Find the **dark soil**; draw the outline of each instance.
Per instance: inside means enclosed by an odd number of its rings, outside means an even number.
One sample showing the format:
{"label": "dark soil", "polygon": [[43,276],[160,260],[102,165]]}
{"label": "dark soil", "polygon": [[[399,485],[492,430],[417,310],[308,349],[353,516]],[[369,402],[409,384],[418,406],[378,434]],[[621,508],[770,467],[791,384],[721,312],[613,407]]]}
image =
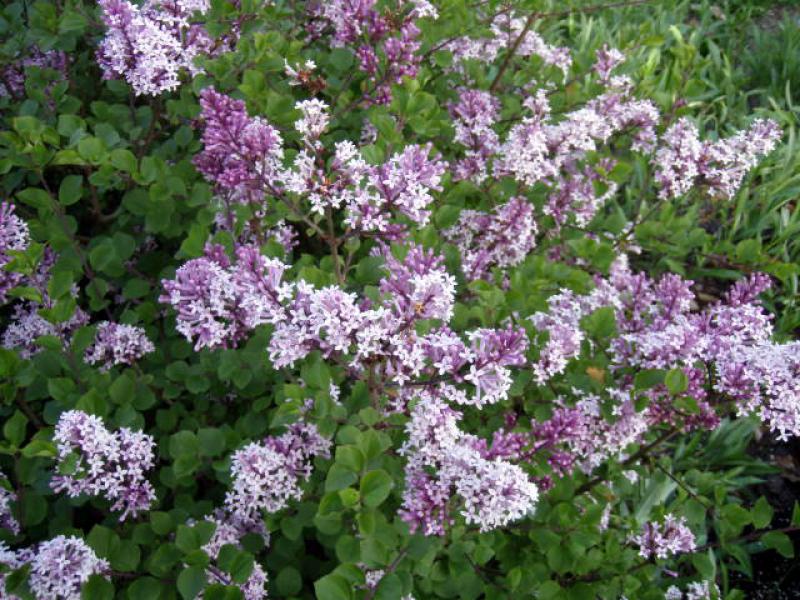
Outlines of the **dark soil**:
{"label": "dark soil", "polygon": [[[751,449],[755,455],[780,469],[780,473],[771,476],[756,489],[758,493],[766,497],[775,512],[771,528],[781,528],[790,526],[795,503],[800,503],[800,441],[780,442],[764,438]],[[734,586],[744,591],[748,599],[767,600],[800,599],[800,554],[794,558],[785,558],[773,550],[769,550],[752,555],[753,575],[752,580],[743,575],[736,573],[731,579]],[[796,553],[800,553],[800,530],[790,534]]]}

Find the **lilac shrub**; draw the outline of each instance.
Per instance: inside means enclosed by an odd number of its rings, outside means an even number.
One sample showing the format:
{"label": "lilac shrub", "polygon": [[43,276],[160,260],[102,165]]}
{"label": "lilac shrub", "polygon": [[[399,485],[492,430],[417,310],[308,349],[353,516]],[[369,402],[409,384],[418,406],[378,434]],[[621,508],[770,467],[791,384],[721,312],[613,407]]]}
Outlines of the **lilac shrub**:
{"label": "lilac shrub", "polygon": [[16,0],[0,16],[8,64],[0,68],[0,170],[4,195],[0,204],[0,415],[0,598],[311,598],[346,600],[449,598],[734,598],[751,553],[768,547],[788,557],[798,523],[771,528],[774,510],[755,485],[771,470],[759,459],[800,435],[800,342],[796,341],[791,189],[784,114],[761,107],[752,118],[715,99],[696,72],[722,63],[681,23],[647,6],[649,41],[618,18],[615,33],[575,14],[533,12],[524,4],[349,0],[272,3],[247,0],[42,0],[33,7]]}

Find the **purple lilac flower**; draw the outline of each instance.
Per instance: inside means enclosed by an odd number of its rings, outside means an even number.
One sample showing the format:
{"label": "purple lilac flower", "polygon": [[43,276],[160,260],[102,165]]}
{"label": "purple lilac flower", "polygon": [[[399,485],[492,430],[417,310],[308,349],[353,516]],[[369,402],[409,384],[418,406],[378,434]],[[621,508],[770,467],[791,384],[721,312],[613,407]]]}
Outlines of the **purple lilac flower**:
{"label": "purple lilac flower", "polygon": [[596,52],[596,60],[593,69],[602,83],[609,83],[612,71],[625,60],[624,54],[615,48],[611,48],[606,44]]}
{"label": "purple lilac flower", "polygon": [[563,169],[577,171],[576,163],[598,148],[598,144],[605,143],[614,135],[630,129],[634,129],[632,149],[642,151],[649,150],[655,138],[654,129],[658,119],[658,111],[652,103],[631,98],[629,89],[611,89],[588,102],[584,107],[564,115],[560,121],[555,123],[550,120],[550,109],[542,88],[524,102],[533,114],[513,126],[505,142],[501,144],[495,164],[495,175],[511,175],[522,184],[531,186],[541,181],[553,188],[560,184]]}
{"label": "purple lilac flower", "polygon": [[262,118],[248,116],[244,102],[219,93],[212,88],[202,90],[200,100],[204,125],[202,140],[204,145],[203,151],[195,157],[194,162],[199,171],[220,190],[232,193],[234,199],[241,202],[260,202],[265,193],[278,189],[283,157],[283,143],[279,132]]}
{"label": "purple lilac flower", "polygon": [[278,298],[283,293],[281,280],[286,267],[281,261],[264,257],[256,246],[242,246],[237,251],[237,261],[232,264],[219,246],[207,246],[206,256],[189,261],[179,268],[173,280],[163,280],[164,294],[159,298],[160,302],[171,304],[177,312],[177,329],[189,340],[194,340],[195,349],[235,346],[253,328],[264,323],[276,323],[283,310]]}
{"label": "purple lilac flower", "polygon": [[226,495],[225,505],[230,514],[246,522],[258,520],[262,511],[273,513],[287,507],[290,500],[301,500],[303,492],[301,482],[309,480],[312,470],[312,458],[316,456],[328,457],[331,443],[321,436],[313,424],[295,423],[282,436],[266,438],[262,443],[251,443],[234,453],[231,466],[232,488]]}
{"label": "purple lilac flower", "polygon": [[147,337],[143,328],[104,321],[99,323],[93,344],[86,350],[85,357],[86,362],[93,364],[102,363],[99,370],[108,371],[112,366],[122,364],[131,365],[147,354],[155,351],[154,345]]}
{"label": "purple lilac flower", "polygon": [[739,187],[746,174],[756,166],[758,157],[768,154],[774,149],[782,134],[779,124],[769,119],[757,119],[747,130],[741,131],[728,138],[715,141],[700,142],[697,126],[683,117],[665,132],[653,161],[656,171],[655,178],[661,198],[675,198],[683,195],[699,185],[705,187],[712,196],[731,199]]}
{"label": "purple lilac flower", "polygon": [[663,523],[649,522],[644,525],[641,533],[630,538],[631,543],[639,546],[639,555],[646,559],[655,558],[664,559],[676,554],[691,552],[696,548],[695,536],[688,527],[684,517],[677,518],[671,514],[667,514]]}
{"label": "purple lilac flower", "polygon": [[[615,310],[617,334],[611,341],[612,372],[630,368],[684,369],[689,386],[685,393],[697,399],[699,412],[689,417],[679,416],[672,405],[672,398],[664,385],[646,391],[650,404],[640,417],[649,426],[662,423],[679,424],[685,429],[714,426],[719,418],[705,399],[708,387],[707,368],[713,368],[713,386],[717,392],[734,400],[741,414],[755,413],[784,439],[800,433],[800,388],[797,383],[800,365],[797,343],[777,344],[771,341],[772,331],[771,319],[761,306],[758,296],[770,283],[765,275],[756,275],[737,283],[723,300],[694,312],[695,298],[690,282],[669,274],[657,280],[630,271],[623,259],[613,265],[610,279],[598,280],[596,289],[584,297],[565,291],[551,298],[549,311],[535,314],[532,319],[537,328],[548,331],[549,340],[540,350],[540,357],[534,368],[537,379],[542,382],[563,371],[570,359],[578,355],[583,335],[579,320],[599,308],[607,305]],[[620,393],[632,390],[632,381],[623,377],[616,382]]]}
{"label": "purple lilac flower", "polygon": [[488,92],[474,89],[461,89],[459,93],[459,101],[449,105],[448,109],[455,129],[454,141],[467,148],[466,156],[458,161],[454,167],[456,180],[467,179],[479,184],[488,177],[488,161],[499,149],[499,137],[493,128],[498,119],[500,102]]}
{"label": "purple lilac flower", "polygon": [[17,536],[20,532],[20,524],[14,516],[12,512],[11,504],[17,501],[17,497],[16,493],[0,485],[0,528],[7,529]]}
{"label": "purple lilac flower", "polygon": [[8,292],[21,283],[23,278],[21,274],[9,271],[5,268],[13,258],[8,252],[22,252],[26,250],[30,242],[30,238],[28,226],[24,221],[14,214],[14,205],[5,201],[0,204],[0,305],[8,300]]}
{"label": "purple lilac flower", "polygon": [[427,251],[420,246],[411,244],[403,261],[397,260],[387,248],[381,253],[386,261],[385,265],[390,275],[381,279],[379,286],[381,293],[384,294],[391,309],[398,318],[403,320],[424,319],[439,319],[447,322],[451,319],[455,298],[455,278],[447,273],[443,265],[443,257],[437,255],[431,250]]}
{"label": "purple lilac flower", "polygon": [[36,343],[36,339],[43,336],[53,336],[59,338],[65,346],[69,346],[71,334],[80,327],[88,323],[89,317],[79,306],[67,321],[55,324],[48,321],[37,313],[43,305],[33,302],[25,302],[15,306],[11,322],[2,335],[2,344],[4,348],[17,350],[22,358],[29,358],[42,350]]}
{"label": "purple lilac flower", "polygon": [[469,403],[479,408],[486,404],[496,403],[507,398],[511,385],[511,371],[506,367],[513,366],[522,366],[526,364],[525,353],[528,347],[528,340],[524,329],[509,327],[505,329],[479,329],[468,333],[474,358],[464,379],[475,386],[475,392]]}
{"label": "purple lilac flower", "polygon": [[295,129],[300,133],[305,144],[311,148],[318,149],[322,146],[319,139],[326,129],[329,123],[330,117],[327,104],[319,99],[313,98],[296,103],[295,108],[301,112],[302,117],[294,123]]}
{"label": "purple lilac flower", "polygon": [[61,51],[54,50],[42,51],[37,47],[31,47],[27,55],[7,65],[0,69],[0,98],[7,97],[15,99],[23,98],[25,94],[26,68],[33,67],[58,71],[62,79],[66,77],[68,62],[67,54]]}
{"label": "purple lilac flower", "polygon": [[125,428],[112,432],[105,428],[101,419],[78,410],[62,413],[56,425],[54,437],[58,452],[58,469],[64,467],[77,458],[77,463],[70,473],[54,475],[50,485],[55,492],[66,492],[70,497],[103,495],[112,503],[111,511],[122,510],[122,520],[143,510],[148,510],[155,498],[154,489],[145,476],[146,471],[153,467],[155,442],[152,436]]}
{"label": "purple lilac flower", "polygon": [[[488,64],[494,62],[502,53],[513,45],[526,28],[526,19],[503,11],[496,15],[490,24],[491,36],[477,39],[463,37],[452,41],[445,47],[453,53],[455,69],[463,73],[463,61],[473,60]],[[516,48],[515,55],[522,57],[538,56],[544,64],[557,67],[566,75],[573,63],[568,48],[548,45],[538,33],[528,30]]]}
{"label": "purple lilac flower", "polygon": [[[563,225],[572,222],[579,227],[586,227],[594,217],[597,212],[617,191],[617,185],[606,176],[613,166],[614,162],[610,159],[603,159],[596,165],[585,165],[582,170],[574,163],[565,163],[564,168],[564,174],[559,175],[543,209],[544,213],[553,217],[556,227],[551,231],[551,235],[558,233]],[[598,195],[597,189],[599,183],[606,189]]]}
{"label": "purple lilac flower", "polygon": [[[358,58],[360,70],[368,75],[375,87],[369,100],[381,104],[388,104],[392,100],[390,84],[401,82],[403,76],[416,77],[421,57],[417,54],[420,47],[418,38],[420,31],[416,24],[417,20],[423,18],[438,18],[438,12],[429,2],[401,2],[397,8],[407,12],[402,19],[390,18],[380,13],[374,0],[331,0],[325,2],[309,3],[309,15],[320,22],[328,22],[333,30],[331,45],[335,47],[351,47]],[[318,37],[321,31],[321,25],[310,24],[309,31],[312,37]],[[383,73],[379,73],[381,53],[385,57]]]}
{"label": "purple lilac flower", "polygon": [[468,280],[491,280],[491,269],[497,267],[504,270],[522,263],[536,244],[537,227],[533,217],[533,207],[524,197],[514,197],[504,204],[498,205],[489,213],[471,210],[462,210],[457,224],[443,232],[444,238],[449,242],[457,246],[461,254],[462,270]]}
{"label": "purple lilac flower", "polygon": [[374,170],[370,177],[370,182],[387,208],[391,210],[398,210],[420,226],[426,226],[431,212],[428,207],[433,201],[430,191],[441,191],[441,179],[446,171],[447,163],[437,154],[430,158],[432,146],[428,144],[423,146],[414,145],[406,147],[403,151],[392,156],[389,161]]}
{"label": "purple lilac flower", "polygon": [[[244,535],[254,533],[261,535],[267,544],[269,540],[269,534],[265,528],[262,520],[254,521],[243,521],[235,516],[226,514],[220,509],[205,519],[215,523],[215,532],[203,549],[212,561],[217,561],[221,548],[225,545],[232,545],[241,549],[241,540]],[[266,585],[268,580],[267,575],[260,563],[255,562],[251,573],[246,582],[239,584],[234,583],[229,575],[212,564],[207,567],[206,574],[210,583],[218,583],[224,585],[232,585],[238,587],[241,591],[245,600],[261,600],[267,597]]]}
{"label": "purple lilac flower", "polygon": [[31,567],[28,583],[32,593],[39,600],[81,600],[81,586],[93,575],[107,575],[111,568],[106,560],[98,558],[92,549],[80,538],[73,536],[68,537],[61,535],[40,544],[31,553],[28,561]]}
{"label": "purple lilac flower", "polygon": [[400,450],[407,458],[405,487],[400,515],[409,525],[412,531],[420,530],[425,535],[443,535],[454,519],[450,513],[451,497],[455,494],[461,498],[461,513],[467,524],[475,524],[483,533],[523,517],[531,511],[538,497],[538,490],[519,467],[501,459],[486,460],[476,448],[472,436],[462,433],[456,425],[461,416],[435,395],[423,394],[412,411],[411,418],[406,427],[408,439]]}
{"label": "purple lilac flower", "polygon": [[106,35],[97,51],[97,59],[106,79],[124,78],[132,87],[136,94],[155,95],[176,89],[180,84],[181,75],[185,72],[192,76],[202,71],[195,63],[199,56],[216,54],[229,49],[235,38],[224,36],[214,41],[202,25],[192,22],[193,14],[206,12],[210,5],[208,0],[147,0],[141,7],[124,0],[98,0],[103,12],[103,21],[107,28]]}

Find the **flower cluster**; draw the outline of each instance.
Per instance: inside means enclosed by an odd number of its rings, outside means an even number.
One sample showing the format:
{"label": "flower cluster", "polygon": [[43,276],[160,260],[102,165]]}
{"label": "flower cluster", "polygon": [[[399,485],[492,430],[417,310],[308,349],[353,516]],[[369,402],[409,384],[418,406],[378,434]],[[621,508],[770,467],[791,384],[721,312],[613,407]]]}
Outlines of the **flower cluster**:
{"label": "flower cluster", "polygon": [[445,239],[458,247],[461,255],[462,270],[467,280],[490,279],[491,269],[497,267],[503,270],[521,264],[535,246],[536,241],[537,227],[533,217],[533,207],[524,197],[514,197],[507,202],[497,206],[490,213],[471,210],[462,210],[457,224],[443,232]]}
{"label": "flower cluster", "polygon": [[781,129],[775,121],[768,119],[756,119],[748,129],[737,133],[728,138],[715,141],[700,141],[698,127],[687,118],[682,118],[665,132],[653,160],[660,198],[673,198],[681,196],[698,186],[704,187],[710,195],[726,199],[732,198],[745,176],[756,164],[759,157],[770,153],[782,136]]}
{"label": "flower cluster", "polygon": [[[161,299],[177,310],[178,330],[195,343],[196,349],[233,346],[258,324],[270,323],[275,327],[268,347],[271,362],[278,368],[291,366],[314,350],[320,350],[326,358],[350,356],[352,369],[363,372],[367,363],[378,363],[387,380],[401,386],[413,379],[425,376],[442,378],[440,388],[454,401],[479,406],[506,398],[511,383],[509,367],[524,365],[527,340],[524,330],[509,328],[499,330],[481,329],[468,333],[469,345],[444,326],[423,335],[415,333],[415,324],[421,320],[450,321],[454,304],[455,280],[443,267],[442,258],[413,245],[401,262],[386,249],[383,254],[389,274],[378,283],[384,299],[379,307],[335,286],[318,289],[304,281],[289,282],[281,280],[288,267],[279,261],[263,257],[255,246],[241,246],[237,252],[237,262],[231,263],[219,247],[208,247],[205,257],[189,261],[178,270],[175,280],[164,280],[165,293]],[[470,396],[445,382],[448,378],[454,383],[470,383],[476,392]]]}
{"label": "flower cluster", "polygon": [[[58,338],[65,347],[71,343],[71,335],[79,328],[87,324],[90,316],[79,307],[64,321],[52,322],[40,314],[40,310],[52,308],[53,302],[47,291],[50,272],[57,258],[56,254],[47,247],[35,272],[20,281],[33,289],[40,295],[40,301],[31,300],[15,304],[10,322],[0,338],[0,342],[4,348],[17,350],[22,358],[30,358],[43,349],[37,344],[37,338],[47,336]],[[71,291],[73,297],[77,297],[78,287],[74,285]]]}
{"label": "flower cluster", "polygon": [[[544,382],[565,369],[568,361],[579,354],[584,335],[579,323],[582,318],[603,307],[614,308],[618,335],[610,341],[614,370],[629,368],[658,369],[682,368],[688,382],[687,393],[697,400],[700,412],[685,423],[688,427],[713,426],[717,420],[706,400],[708,385],[705,364],[714,367],[714,391],[734,399],[742,413],[755,412],[783,438],[800,434],[800,405],[795,378],[800,369],[796,343],[778,344],[771,341],[772,329],[770,318],[757,298],[769,285],[769,277],[757,274],[734,285],[723,300],[709,305],[697,313],[691,310],[696,301],[689,282],[676,275],[666,275],[657,280],[630,271],[625,260],[618,260],[612,267],[610,279],[598,281],[595,290],[581,297],[566,289],[549,300],[549,311],[532,315],[532,321],[539,330],[547,331],[549,339],[541,349],[534,371],[538,380]],[[651,404],[645,416],[652,422],[673,422],[676,416],[669,406],[668,395],[662,385],[649,391]],[[622,389],[630,388],[631,382],[622,380]]]}
{"label": "flower cluster", "polygon": [[54,475],[50,485],[55,492],[66,492],[71,498],[86,494],[91,496],[102,495],[112,502],[111,511],[122,510],[122,520],[143,510],[148,510],[155,498],[155,491],[144,475],[154,464],[154,451],[155,442],[152,436],[123,427],[114,433],[106,429],[101,419],[78,410],[62,413],[56,425],[54,437],[58,453],[58,467],[60,474]]}
{"label": "flower cluster", "polygon": [[478,38],[461,37],[449,42],[446,46],[453,54],[455,69],[461,69],[464,62],[470,60],[488,64],[492,63],[504,52],[514,47],[514,54],[521,57],[537,56],[544,64],[558,68],[566,75],[572,64],[572,58],[568,48],[549,45],[538,33],[526,26],[526,19],[505,11],[501,11],[491,20],[489,36]]}
{"label": "flower cluster", "polygon": [[689,583],[684,593],[675,585],[669,587],[664,596],[665,600],[717,600],[722,597],[719,589],[716,583],[707,581]]}
{"label": "flower cluster", "polygon": [[467,148],[466,155],[455,164],[454,169],[455,178],[470,180],[480,184],[488,177],[487,166],[490,157],[499,150],[499,137],[493,128],[498,118],[500,105],[499,101],[488,92],[480,90],[463,88],[459,92],[459,100],[448,107],[455,131],[454,141]]}
{"label": "flower cluster", "polygon": [[14,213],[14,205],[3,201],[0,205],[0,305],[8,301],[8,291],[20,284],[23,279],[21,274],[10,271],[6,268],[13,258],[10,252],[21,252],[28,248],[30,241],[28,225]]}
{"label": "flower cluster", "polygon": [[63,52],[55,50],[42,51],[37,47],[32,47],[26,56],[0,68],[0,98],[6,97],[16,99],[24,98],[25,93],[26,69],[31,67],[56,70],[63,78],[66,74],[68,63],[67,55]]}
{"label": "flower cluster", "polygon": [[[388,104],[391,100],[391,85],[402,81],[402,77],[415,77],[421,60],[417,53],[420,47],[418,39],[420,30],[416,23],[421,18],[437,19],[438,13],[433,5],[425,0],[415,0],[411,2],[400,2],[396,14],[381,13],[376,6],[376,0],[332,0],[326,2],[310,3],[309,12],[311,19],[307,30],[312,37],[318,37],[327,24],[332,28],[331,44],[335,47],[348,47],[353,49],[359,62],[359,69],[369,76],[374,86],[370,100],[380,104]],[[384,59],[382,64],[381,53]]]}
{"label": "flower cluster", "polygon": [[[234,516],[226,514],[222,511],[218,510],[205,519],[215,524],[215,530],[210,540],[203,546],[203,550],[212,561],[216,561],[223,546],[232,545],[241,548],[241,538],[248,533],[255,533],[263,536],[268,541],[268,534],[262,522],[243,521]],[[262,600],[267,597],[266,585],[268,580],[267,575],[260,563],[255,562],[251,574],[243,584],[235,584],[230,576],[213,565],[209,565],[205,571],[210,584],[216,583],[227,586],[234,585],[241,590],[244,600]]]}
{"label": "flower cluster", "polygon": [[[9,550],[0,541],[0,563],[12,569],[18,569],[26,565],[30,566],[28,585],[33,596],[38,600],[80,600],[82,586],[94,575],[108,576],[111,567],[106,560],[98,558],[92,549],[81,539],[75,536],[60,535],[38,545],[14,551]],[[5,586],[5,573],[0,578],[0,586]],[[3,593],[2,597],[7,598],[4,587],[0,589]],[[14,600],[16,596],[10,596],[10,600]]]}
{"label": "flower cluster", "polygon": [[253,246],[242,246],[237,251],[237,262],[231,263],[221,246],[208,246],[204,257],[191,260],[179,268],[173,280],[163,280],[164,292],[159,301],[172,305],[177,313],[177,329],[188,339],[195,341],[195,349],[235,346],[253,328],[264,323],[278,323],[283,317],[283,308],[280,302],[281,279],[287,266],[275,259],[268,259],[260,254],[259,249]]}
{"label": "flower cluster", "polygon": [[444,535],[453,518],[450,512],[451,500],[454,493],[461,498],[461,513],[467,524],[475,524],[484,532],[507,524],[523,517],[532,510],[538,497],[538,490],[521,468],[499,458],[486,458],[481,452],[481,445],[478,439],[459,430],[460,413],[452,409],[435,394],[422,393],[411,413],[411,418],[406,427],[408,439],[400,450],[407,458],[404,493],[400,515],[409,525],[412,531],[420,530],[424,535]]}
{"label": "flower cluster", "polygon": [[131,365],[146,354],[156,351],[154,345],[147,337],[144,329],[135,326],[119,324],[106,321],[99,323],[93,344],[85,352],[85,359],[87,363],[92,364],[103,363],[99,366],[101,371],[108,371],[112,366],[122,364]]}
{"label": "flower cluster", "polygon": [[228,50],[234,38],[213,39],[202,25],[191,20],[196,13],[206,13],[211,3],[207,0],[147,0],[141,7],[126,0],[99,0],[103,21],[107,29],[106,34],[97,51],[97,59],[106,79],[124,78],[131,86],[137,95],[157,95],[177,88],[180,84],[181,73],[186,72],[193,76],[202,71],[195,61],[201,56],[211,55]]}
{"label": "flower cluster", "polygon": [[669,513],[664,519],[663,523],[651,522],[645,524],[640,534],[631,537],[630,541],[639,547],[639,555],[646,559],[655,558],[664,559],[675,554],[692,552],[696,547],[695,536],[688,527],[684,518],[677,518]]}
{"label": "flower cluster", "polygon": [[237,202],[255,202],[261,200],[265,192],[274,191],[278,188],[283,157],[283,143],[280,133],[263,119],[249,117],[244,102],[219,93],[212,88],[206,88],[201,92],[200,101],[202,111],[201,116],[204,126],[202,138],[204,150],[194,157],[194,162],[199,171],[221,191],[229,191]]}
{"label": "flower cluster", "polygon": [[287,193],[296,194],[309,203],[313,212],[323,214],[325,210],[346,208],[345,224],[353,231],[376,232],[387,238],[397,237],[404,228],[389,221],[393,214],[403,215],[419,225],[427,224],[433,199],[431,192],[441,190],[441,181],[447,166],[432,150],[431,146],[409,146],[392,156],[383,165],[369,166],[352,143],[345,141],[336,143],[333,160],[328,168],[324,168],[322,136],[329,122],[328,106],[316,99],[299,102],[296,106],[302,117],[294,124],[303,141],[303,147],[289,168],[283,168],[283,141],[278,131],[261,118],[248,117],[244,103],[207,88],[201,94],[204,150],[195,157],[195,165],[206,178],[215,184],[219,193],[228,195],[235,201],[259,204],[267,196],[285,197]]}
{"label": "flower cluster", "polygon": [[14,516],[12,512],[12,508],[11,504],[17,500],[17,497],[15,493],[0,485],[0,528],[6,529],[15,534],[20,534],[20,524]]}
{"label": "flower cluster", "polygon": [[238,520],[245,523],[252,523],[259,520],[262,510],[272,514],[288,506],[289,500],[300,500],[302,496],[301,482],[309,479],[312,472],[312,460],[314,456],[328,457],[331,442],[321,436],[314,425],[299,422],[290,425],[286,433],[276,437],[268,437],[260,443],[251,443],[233,454],[231,464],[232,486],[225,499],[226,510]]}
{"label": "flower cluster", "polygon": [[[499,147],[495,168],[495,175],[510,175],[527,187],[541,182],[556,189],[560,182],[559,177],[584,171],[580,167],[581,161],[585,161],[588,154],[597,150],[600,144],[606,144],[614,135],[633,129],[631,148],[638,151],[650,150],[655,140],[655,129],[659,116],[658,110],[652,102],[633,98],[629,81],[614,82],[619,87],[610,87],[602,94],[588,101],[583,107],[561,116],[558,121],[554,121],[545,89],[540,88],[524,101],[531,114],[512,127],[506,139]],[[581,198],[576,198],[566,205],[582,205]],[[607,170],[611,164],[605,163],[593,168]]]}

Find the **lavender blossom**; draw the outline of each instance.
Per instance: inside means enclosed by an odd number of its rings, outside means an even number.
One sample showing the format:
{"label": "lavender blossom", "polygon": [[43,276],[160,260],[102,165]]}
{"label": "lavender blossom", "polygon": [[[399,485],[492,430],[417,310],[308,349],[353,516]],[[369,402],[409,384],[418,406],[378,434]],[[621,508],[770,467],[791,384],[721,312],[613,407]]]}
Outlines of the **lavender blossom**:
{"label": "lavender blossom", "polygon": [[[34,302],[25,302],[15,306],[11,321],[2,335],[1,341],[4,348],[17,350],[22,358],[29,358],[40,352],[42,348],[36,344],[37,338],[44,336],[52,336],[60,339],[64,346],[68,346],[73,332],[80,327],[88,323],[89,317],[81,308],[76,308],[74,314],[66,321],[55,324],[40,316],[38,311],[43,306]],[[45,297],[45,306],[49,303],[49,299]]]}
{"label": "lavender blossom", "polygon": [[282,436],[266,438],[262,443],[251,443],[234,453],[231,466],[232,488],[226,495],[225,506],[232,515],[247,522],[259,519],[262,511],[274,513],[288,506],[290,500],[300,500],[303,493],[300,482],[309,480],[312,470],[311,460],[315,456],[329,457],[330,441],[322,438],[313,424],[295,423]]}
{"label": "lavender blossom", "polygon": [[0,204],[0,305],[8,301],[8,291],[21,284],[23,275],[5,269],[13,257],[9,252],[22,252],[26,250],[30,242],[30,238],[28,226],[24,221],[14,214],[14,205],[5,201]]}
{"label": "lavender blossom", "polygon": [[463,210],[456,225],[444,231],[444,236],[447,241],[457,246],[461,254],[462,270],[466,278],[471,281],[480,279],[489,280],[491,269],[497,267],[504,270],[521,264],[535,246],[536,242],[537,227],[533,217],[533,206],[523,197],[514,197],[506,203],[496,207],[489,213],[471,210]]}
{"label": "lavender blossom", "polygon": [[538,56],[544,64],[553,66],[559,69],[566,75],[573,63],[568,49],[547,44],[539,34],[526,28],[525,18],[502,11],[495,16],[490,25],[491,37],[473,39],[466,37],[455,39],[446,46],[453,54],[456,69],[463,70],[462,63],[467,60],[475,60],[488,64],[494,62],[503,51],[509,49],[524,32],[524,36],[516,47],[515,54],[521,57]]}
{"label": "lavender blossom", "polygon": [[674,198],[684,195],[698,185],[705,187],[712,196],[731,199],[747,173],[756,166],[758,157],[768,154],[774,149],[782,134],[777,122],[767,119],[758,119],[746,130],[716,142],[700,141],[697,126],[684,117],[669,128],[665,133],[653,161],[656,171],[655,178],[661,198]]}
{"label": "lavender blossom", "polygon": [[461,497],[461,513],[467,523],[476,525],[483,533],[523,517],[531,511],[538,497],[538,490],[521,468],[501,459],[486,460],[474,447],[471,437],[458,430],[457,422],[461,415],[447,406],[442,400],[434,395],[424,394],[412,411],[411,419],[406,427],[408,439],[401,449],[401,453],[407,456],[405,487],[400,515],[409,525],[412,531],[421,530],[424,535],[443,535],[454,519],[450,512],[451,498],[454,493]]}
{"label": "lavender blossom", "polygon": [[61,535],[40,544],[30,554],[30,563],[31,569],[28,583],[33,594],[38,600],[79,600],[81,596],[81,587],[93,575],[107,575],[111,568],[106,560],[98,558],[90,547],[80,538],[73,536],[68,537]]}
{"label": "lavender blossom", "polygon": [[147,354],[155,351],[155,346],[147,337],[143,328],[104,321],[99,323],[93,344],[86,350],[85,357],[86,362],[93,364],[101,363],[100,371],[108,371],[112,366],[122,364],[131,365]]}
{"label": "lavender blossom", "polygon": [[441,178],[446,170],[446,164],[438,154],[430,158],[432,146],[430,144],[423,146],[408,146],[402,152],[392,156],[388,162],[376,169],[370,178],[370,183],[377,191],[387,208],[398,210],[420,226],[426,226],[430,215],[427,206],[433,202],[430,191],[441,191]]}
{"label": "lavender blossom", "polygon": [[[226,514],[220,509],[206,519],[215,524],[215,530],[210,540],[202,548],[213,562],[217,560],[221,549],[224,545],[233,545],[241,548],[241,538],[248,533],[256,533],[264,537],[265,542],[269,542],[269,534],[266,530],[262,521],[243,521],[235,516]],[[262,600],[267,597],[266,585],[268,580],[267,575],[262,566],[256,562],[251,573],[246,582],[239,584],[234,583],[229,575],[212,564],[207,567],[206,574],[210,583],[218,583],[224,585],[234,585],[240,589],[245,600]]]}
{"label": "lavender blossom", "polygon": [[454,165],[455,179],[468,179],[480,185],[488,176],[488,164],[491,157],[499,150],[499,137],[493,128],[498,118],[500,102],[488,92],[479,90],[461,89],[459,101],[448,107],[455,130],[454,141],[466,147],[466,155]]}
{"label": "lavender blossom", "polygon": [[179,268],[173,280],[163,280],[164,294],[158,299],[163,303],[171,304],[177,312],[178,329],[186,338],[195,342],[195,349],[235,346],[248,332],[260,324],[277,322],[283,310],[277,297],[283,293],[281,279],[287,266],[275,259],[268,259],[261,255],[258,247],[242,246],[237,251],[237,262],[231,263],[218,246],[207,246],[206,256],[189,261]]}
{"label": "lavender blossom", "polygon": [[692,552],[696,547],[695,536],[688,527],[684,517],[677,518],[670,514],[665,517],[663,523],[651,522],[644,525],[641,533],[630,538],[630,542],[640,547],[639,554],[646,559],[655,558],[664,559],[676,554]]}
{"label": "lavender blossom", "polygon": [[[105,428],[101,419],[77,410],[71,410],[61,415],[55,429],[54,439],[58,453],[58,468],[70,470],[52,477],[51,488],[56,492],[66,492],[70,497],[103,495],[112,503],[111,511],[122,510],[121,520],[149,508],[155,498],[154,490],[144,474],[153,467],[155,442],[152,436],[123,427],[114,433]],[[71,466],[74,459],[78,462]]]}
{"label": "lavender blossom", "polygon": [[141,7],[124,0],[98,0],[103,12],[103,21],[107,28],[106,35],[97,51],[97,59],[106,79],[124,78],[131,86],[137,95],[156,95],[178,88],[183,72],[193,76],[202,71],[195,63],[199,56],[216,54],[229,48],[233,39],[224,37],[214,41],[203,26],[192,22],[193,13],[205,13],[210,5],[208,0],[147,0]]}
{"label": "lavender blossom", "polygon": [[624,61],[624,55],[617,48],[611,48],[606,44],[596,52],[596,61],[593,69],[602,83],[608,83],[610,79],[611,73],[616,67]]}
{"label": "lavender blossom", "polygon": [[67,54],[61,51],[53,50],[43,51],[36,47],[31,47],[26,55],[0,68],[0,98],[7,97],[15,99],[22,99],[25,95],[26,69],[32,67],[43,69],[51,69],[57,71],[60,78],[65,78],[68,64]]}
{"label": "lavender blossom", "polygon": [[263,199],[264,194],[278,188],[283,157],[283,141],[278,131],[261,118],[248,116],[244,102],[219,93],[211,88],[206,88],[201,93],[202,118],[205,124],[202,138],[204,150],[194,158],[194,162],[199,171],[220,190],[231,192],[235,200],[242,202],[257,202]]}
{"label": "lavender blossom", "polygon": [[11,504],[17,501],[17,497],[16,493],[0,485],[0,528],[6,529],[18,536],[21,530],[19,523],[13,514]]}

